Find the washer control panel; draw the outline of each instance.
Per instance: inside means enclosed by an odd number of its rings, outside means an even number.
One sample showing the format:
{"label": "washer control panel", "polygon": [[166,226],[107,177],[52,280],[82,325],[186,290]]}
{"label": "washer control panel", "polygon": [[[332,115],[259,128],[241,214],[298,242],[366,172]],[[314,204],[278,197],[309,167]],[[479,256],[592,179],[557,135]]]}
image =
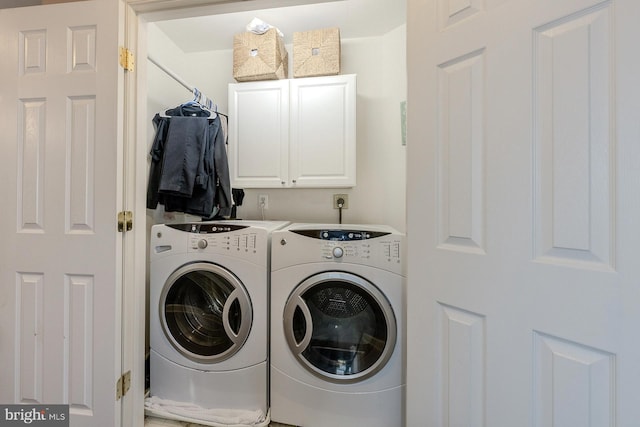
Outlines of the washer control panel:
{"label": "washer control panel", "polygon": [[166,224],[166,226],[180,231],[201,234],[215,234],[226,233],[245,229],[250,227],[232,224],[210,223],[182,223],[180,224]]}
{"label": "washer control panel", "polygon": [[187,223],[183,224],[167,224],[168,227],[181,231],[189,233],[188,244],[188,252],[209,252],[228,253],[232,254],[237,253],[248,253],[255,254],[264,243],[261,240],[257,231],[251,227],[231,224],[209,223]]}

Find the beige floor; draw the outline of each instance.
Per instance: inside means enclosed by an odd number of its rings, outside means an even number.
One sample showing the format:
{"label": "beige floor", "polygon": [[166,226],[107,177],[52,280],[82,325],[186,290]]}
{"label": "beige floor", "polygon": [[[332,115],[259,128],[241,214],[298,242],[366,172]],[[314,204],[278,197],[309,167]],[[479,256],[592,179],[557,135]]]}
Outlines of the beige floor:
{"label": "beige floor", "polygon": [[[198,424],[181,422],[152,417],[146,417],[144,426],[147,427],[205,427]],[[269,427],[294,427],[288,425],[277,423],[272,422]]]}

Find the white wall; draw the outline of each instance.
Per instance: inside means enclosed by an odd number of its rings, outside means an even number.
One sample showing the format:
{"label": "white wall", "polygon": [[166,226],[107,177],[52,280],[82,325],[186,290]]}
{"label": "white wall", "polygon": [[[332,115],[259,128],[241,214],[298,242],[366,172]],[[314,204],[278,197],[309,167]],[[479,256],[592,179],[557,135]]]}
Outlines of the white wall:
{"label": "white wall", "polygon": [[31,6],[52,4],[59,3],[65,3],[77,1],[85,1],[83,0],[0,0],[0,9]]}
{"label": "white wall", "polygon": [[[400,102],[406,100],[406,26],[402,26],[380,37],[361,39],[343,39],[341,43],[342,74],[358,74],[357,106],[357,186],[351,189],[246,189],[244,203],[238,209],[238,219],[262,219],[257,202],[257,194],[269,194],[269,209],[265,211],[265,219],[282,219],[297,222],[320,222],[337,223],[339,212],[332,207],[333,193],[347,193],[349,197],[349,209],[343,211],[343,223],[373,223],[390,225],[405,232],[405,181],[406,147],[402,146],[400,123]],[[227,84],[235,82],[232,75],[232,49],[185,54],[151,23],[148,33],[149,52],[186,81],[216,101],[221,112],[227,113]],[[148,81],[149,86],[148,105],[150,120],[154,113],[163,111],[190,99],[189,92],[150,63]],[[149,144],[153,137],[153,129],[149,128]],[[291,60],[292,46],[287,46]]]}

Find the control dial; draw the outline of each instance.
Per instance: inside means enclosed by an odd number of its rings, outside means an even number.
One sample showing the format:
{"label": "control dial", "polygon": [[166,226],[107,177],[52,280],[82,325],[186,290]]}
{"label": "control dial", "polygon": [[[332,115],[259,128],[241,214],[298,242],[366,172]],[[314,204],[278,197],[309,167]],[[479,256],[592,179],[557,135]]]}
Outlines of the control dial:
{"label": "control dial", "polygon": [[208,245],[208,244],[207,240],[203,239],[202,239],[198,241],[197,245],[199,249],[205,249]]}
{"label": "control dial", "polygon": [[335,259],[336,258],[341,258],[344,254],[344,252],[342,248],[340,247],[334,247],[332,252]]}

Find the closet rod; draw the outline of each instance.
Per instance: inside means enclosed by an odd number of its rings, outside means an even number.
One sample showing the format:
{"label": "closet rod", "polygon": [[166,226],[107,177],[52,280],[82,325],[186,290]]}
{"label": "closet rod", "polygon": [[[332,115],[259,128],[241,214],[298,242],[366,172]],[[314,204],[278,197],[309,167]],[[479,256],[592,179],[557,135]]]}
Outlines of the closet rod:
{"label": "closet rod", "polygon": [[172,71],[161,64],[154,58],[150,55],[148,55],[149,61],[155,65],[180,84],[192,93],[195,92],[195,88],[192,87],[176,74]]}
{"label": "closet rod", "polygon": [[191,86],[176,74],[172,71],[158,62],[155,58],[149,55],[147,57],[149,61],[155,65],[180,84],[192,93],[193,93],[196,98],[196,102],[212,110],[217,110],[217,106],[212,99],[208,97],[203,93],[196,88]]}

